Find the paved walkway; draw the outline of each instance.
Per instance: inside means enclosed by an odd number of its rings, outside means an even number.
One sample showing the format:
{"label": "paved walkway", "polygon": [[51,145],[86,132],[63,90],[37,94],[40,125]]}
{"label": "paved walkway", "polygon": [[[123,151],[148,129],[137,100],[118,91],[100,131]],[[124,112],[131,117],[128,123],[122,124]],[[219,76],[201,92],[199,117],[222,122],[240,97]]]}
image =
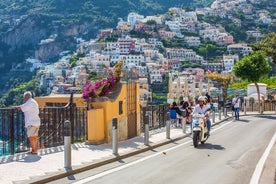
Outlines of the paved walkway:
{"label": "paved walkway", "polygon": [[[83,143],[72,145],[72,169],[68,169],[64,168],[64,150],[63,146],[56,147],[40,150],[38,155],[28,155],[24,153],[16,154],[12,156],[8,156],[0,157],[0,184],[9,184],[13,183],[17,184],[36,183],[45,183],[61,176],[66,176],[70,173],[73,174],[87,169],[91,169],[110,162],[122,159],[129,156],[166,144],[175,140],[184,138],[190,135],[184,134],[182,128],[172,128],[170,132],[170,139],[166,139],[166,132],[164,128],[150,133],[150,139],[149,137],[150,146],[144,146],[144,137],[140,136],[124,141],[118,143],[118,156],[113,155],[112,144],[92,145],[87,145]],[[275,176],[275,162],[266,162],[266,165],[262,175],[263,177],[260,183],[264,184],[268,181],[273,181]],[[267,159],[275,161],[275,153]],[[215,122],[219,123],[220,121],[217,115]],[[276,148],[274,144],[272,151],[274,153]],[[190,131],[189,126],[187,126],[187,134]],[[273,115],[273,112],[269,113]]]}

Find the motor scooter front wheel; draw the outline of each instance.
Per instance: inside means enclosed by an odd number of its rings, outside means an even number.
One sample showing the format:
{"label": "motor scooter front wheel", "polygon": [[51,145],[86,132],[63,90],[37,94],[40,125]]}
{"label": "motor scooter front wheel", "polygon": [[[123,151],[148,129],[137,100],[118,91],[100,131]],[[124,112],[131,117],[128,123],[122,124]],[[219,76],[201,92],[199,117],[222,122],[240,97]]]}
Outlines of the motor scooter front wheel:
{"label": "motor scooter front wheel", "polygon": [[193,134],[193,144],[195,148],[198,146],[199,138],[199,131],[194,131]]}

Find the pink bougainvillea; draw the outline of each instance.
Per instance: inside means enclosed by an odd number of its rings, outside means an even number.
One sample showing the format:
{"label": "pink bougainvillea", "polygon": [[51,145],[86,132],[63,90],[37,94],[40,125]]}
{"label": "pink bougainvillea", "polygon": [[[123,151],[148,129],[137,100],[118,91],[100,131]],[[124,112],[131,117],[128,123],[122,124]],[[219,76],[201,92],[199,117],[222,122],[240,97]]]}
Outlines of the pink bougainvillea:
{"label": "pink bougainvillea", "polygon": [[106,78],[94,81],[89,81],[82,87],[83,91],[82,98],[87,102],[92,102],[94,98],[106,96],[116,85],[120,80],[121,78],[121,73],[123,64],[121,60],[114,68],[114,74],[113,72],[109,72],[109,76]]}

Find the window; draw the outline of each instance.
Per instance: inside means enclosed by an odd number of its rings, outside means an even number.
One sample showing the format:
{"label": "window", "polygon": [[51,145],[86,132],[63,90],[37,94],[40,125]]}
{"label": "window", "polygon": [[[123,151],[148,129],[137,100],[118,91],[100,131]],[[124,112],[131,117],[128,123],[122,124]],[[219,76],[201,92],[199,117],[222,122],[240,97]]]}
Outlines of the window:
{"label": "window", "polygon": [[119,101],[119,115],[123,114],[123,101]]}

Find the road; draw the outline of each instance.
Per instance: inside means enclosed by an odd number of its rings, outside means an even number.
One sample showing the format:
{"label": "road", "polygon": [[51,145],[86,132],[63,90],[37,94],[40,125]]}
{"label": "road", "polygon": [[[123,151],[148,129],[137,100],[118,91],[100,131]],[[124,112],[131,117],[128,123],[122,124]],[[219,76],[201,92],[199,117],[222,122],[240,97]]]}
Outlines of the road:
{"label": "road", "polygon": [[101,184],[105,183],[112,184],[137,184],[143,183],[166,184],[168,183],[173,184],[183,183],[188,184],[245,184],[250,183],[253,174],[258,163],[270,142],[276,131],[276,116],[247,116],[243,117],[238,121],[228,121],[214,127],[211,132],[211,136],[204,145],[199,145],[198,149],[193,147],[191,138],[186,138],[168,145],[128,158],[124,160],[78,174],[52,182],[50,183],[70,183],[81,184],[86,183]]}

